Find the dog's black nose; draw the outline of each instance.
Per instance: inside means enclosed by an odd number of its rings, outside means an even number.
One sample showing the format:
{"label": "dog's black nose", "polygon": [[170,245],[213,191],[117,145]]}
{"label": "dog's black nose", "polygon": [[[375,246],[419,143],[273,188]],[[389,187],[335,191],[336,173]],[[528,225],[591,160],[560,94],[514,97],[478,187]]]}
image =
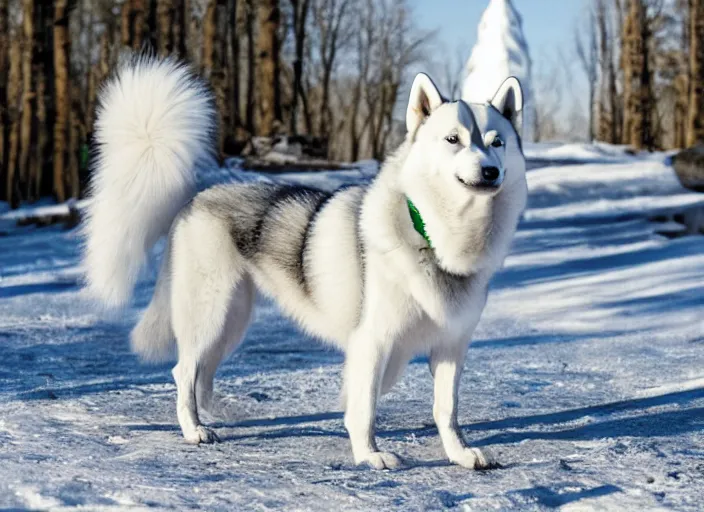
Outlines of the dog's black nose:
{"label": "dog's black nose", "polygon": [[483,167],[481,173],[482,171],[482,176],[485,181],[489,182],[493,182],[497,180],[500,175],[500,170],[496,167]]}

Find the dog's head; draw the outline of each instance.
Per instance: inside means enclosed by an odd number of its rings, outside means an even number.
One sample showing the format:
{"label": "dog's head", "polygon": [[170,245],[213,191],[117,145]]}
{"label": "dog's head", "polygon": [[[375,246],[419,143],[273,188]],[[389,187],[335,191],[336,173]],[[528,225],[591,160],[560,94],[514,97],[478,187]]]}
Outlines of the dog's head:
{"label": "dog's head", "polygon": [[500,87],[492,99],[484,104],[468,104],[463,101],[446,101],[428,75],[419,73],[413,82],[406,117],[407,130],[411,143],[409,159],[411,177],[441,186],[445,194],[460,198],[464,195],[495,195],[510,181],[524,179],[525,165],[521,147],[523,96],[520,84],[515,77],[508,78]]}
{"label": "dog's head", "polygon": [[501,85],[492,99],[483,104],[468,104],[463,101],[446,101],[427,75],[419,73],[413,84],[407,111],[407,148],[400,172],[399,188],[421,212],[426,230],[431,240],[441,267],[453,273],[466,274],[488,265],[500,265],[505,255],[495,251],[506,249],[518,218],[525,204],[525,162],[521,145],[523,95],[518,79],[509,78]]}

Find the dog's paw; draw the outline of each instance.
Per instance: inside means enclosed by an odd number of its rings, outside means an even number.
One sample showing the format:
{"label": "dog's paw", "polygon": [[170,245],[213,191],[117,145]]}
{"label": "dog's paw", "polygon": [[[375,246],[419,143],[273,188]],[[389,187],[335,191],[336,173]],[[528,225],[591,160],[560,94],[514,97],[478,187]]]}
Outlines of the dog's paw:
{"label": "dog's paw", "polygon": [[475,469],[479,470],[484,469],[489,469],[496,466],[497,464],[491,452],[487,450],[483,451],[477,448],[466,447],[460,452],[450,457],[451,461],[463,467],[470,469]]}
{"label": "dog's paw", "polygon": [[198,425],[193,431],[188,433],[184,433],[184,437],[187,443],[197,445],[201,443],[205,443],[207,444],[221,441],[217,435],[213,430],[208,428],[201,425]]}
{"label": "dog's paw", "polygon": [[378,470],[391,469],[397,469],[403,466],[401,459],[393,453],[389,452],[370,452],[370,453],[356,462],[358,465],[367,464],[373,468]]}

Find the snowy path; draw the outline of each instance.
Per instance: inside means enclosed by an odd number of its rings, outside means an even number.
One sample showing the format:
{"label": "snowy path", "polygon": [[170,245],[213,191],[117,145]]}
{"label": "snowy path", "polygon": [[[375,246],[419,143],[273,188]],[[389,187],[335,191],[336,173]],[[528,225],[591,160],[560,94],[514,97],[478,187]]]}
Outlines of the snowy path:
{"label": "snowy path", "polygon": [[531,205],[505,269],[496,279],[463,376],[460,419],[467,437],[475,446],[490,446],[504,468],[476,473],[445,463],[432,419],[432,384],[425,362],[412,363],[403,380],[381,403],[378,429],[382,446],[405,456],[409,468],[396,472],[378,472],[353,467],[338,402],[341,356],[298,334],[269,304],[263,304],[241,350],[220,369],[216,385],[225,402],[225,417],[219,420],[220,445],[193,447],[181,442],[174,411],[175,390],[167,367],[141,366],[129,352],[126,337],[135,315],[148,302],[153,276],[140,285],[134,310],[125,318],[103,320],[78,299],[77,235],[56,228],[16,229],[0,215],[0,508],[69,509],[73,507],[232,510],[345,510],[525,509],[704,509],[704,236],[668,239],[657,235],[647,216],[674,208],[704,203],[703,197],[683,192],[659,160],[535,170],[530,173]]}

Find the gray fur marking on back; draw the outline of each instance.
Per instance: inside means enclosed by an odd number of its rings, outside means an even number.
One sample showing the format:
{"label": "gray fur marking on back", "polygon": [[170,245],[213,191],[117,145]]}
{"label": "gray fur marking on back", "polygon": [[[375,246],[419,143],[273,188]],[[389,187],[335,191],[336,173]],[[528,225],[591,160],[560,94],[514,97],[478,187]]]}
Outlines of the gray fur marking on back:
{"label": "gray fur marking on back", "polygon": [[[266,257],[273,260],[290,274],[292,278],[306,289],[304,253],[311,226],[317,214],[329,201],[334,195],[317,189],[294,185],[264,184],[237,184],[217,187],[205,191],[194,199],[194,207],[210,213],[226,221],[235,245],[242,256],[253,261]],[[306,221],[301,222],[301,212]]]}

